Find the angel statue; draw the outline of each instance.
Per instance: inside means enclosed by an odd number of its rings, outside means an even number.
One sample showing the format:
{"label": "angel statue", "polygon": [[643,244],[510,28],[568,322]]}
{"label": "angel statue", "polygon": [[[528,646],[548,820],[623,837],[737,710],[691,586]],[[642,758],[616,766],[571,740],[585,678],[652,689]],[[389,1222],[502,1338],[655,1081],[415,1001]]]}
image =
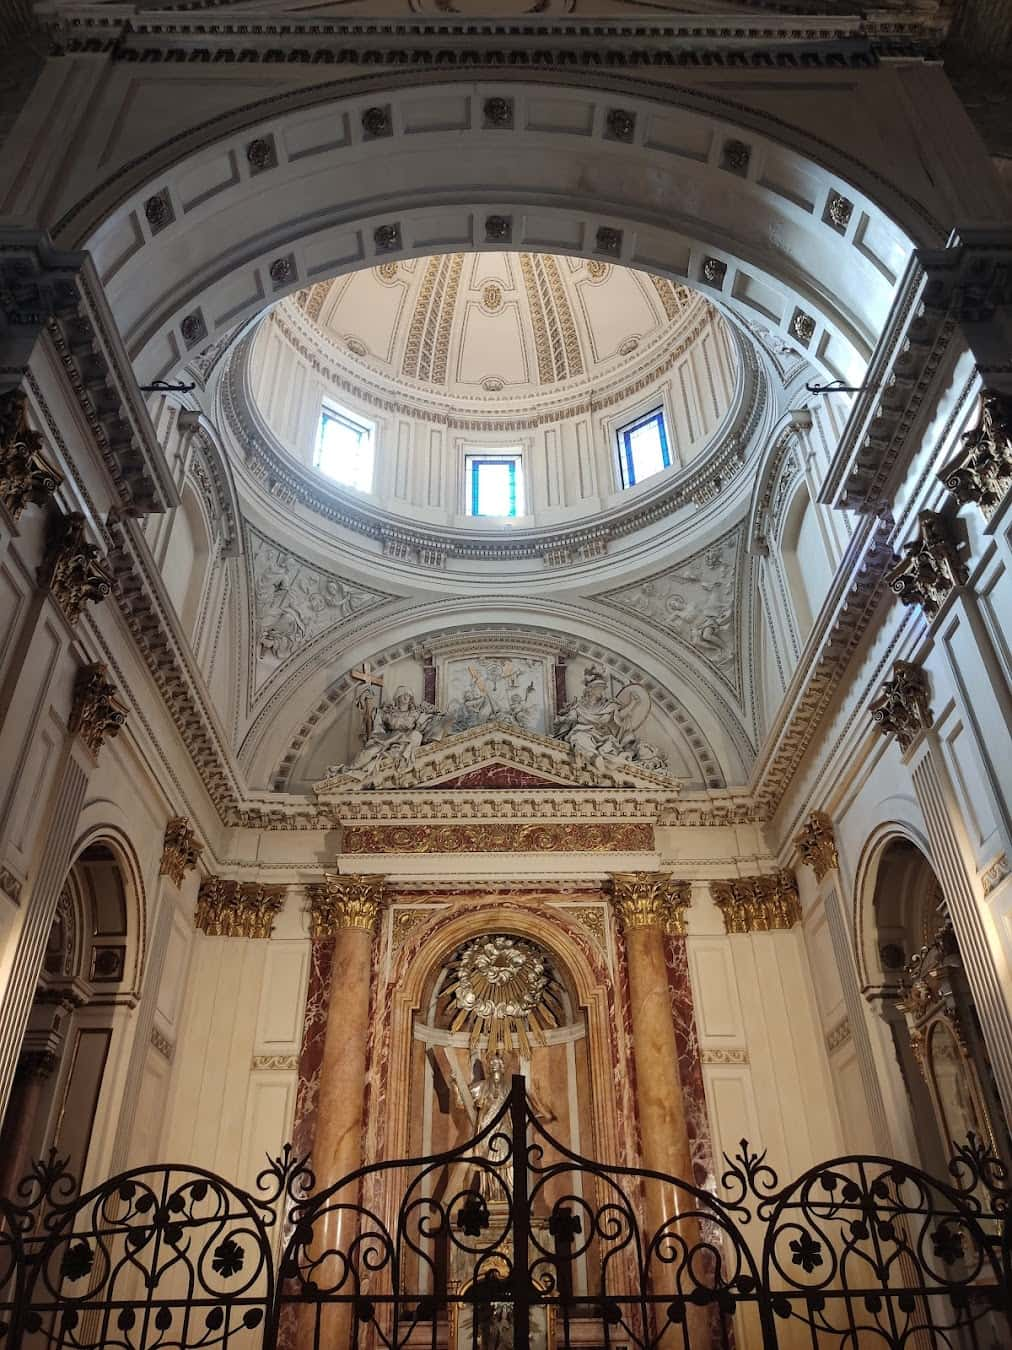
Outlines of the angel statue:
{"label": "angel statue", "polygon": [[439,739],[442,730],[444,715],[437,707],[424,701],[418,702],[406,685],[396,688],[391,701],[371,710],[365,743],[350,764],[333,766],[327,769],[327,776],[339,775],[355,780],[354,786],[362,788],[374,786],[386,769],[392,771],[396,783],[411,781],[416,753],[422,744]]}
{"label": "angel statue", "polygon": [[[639,743],[635,733],[649,715],[651,703],[649,694],[640,684],[629,683],[613,697],[608,694],[605,675],[599,668],[592,666],[585,671],[583,693],[564,707],[555,722],[554,735],[586,758],[597,768],[601,768],[606,757],[633,763],[637,758]],[[653,746],[654,764],[660,756]]]}

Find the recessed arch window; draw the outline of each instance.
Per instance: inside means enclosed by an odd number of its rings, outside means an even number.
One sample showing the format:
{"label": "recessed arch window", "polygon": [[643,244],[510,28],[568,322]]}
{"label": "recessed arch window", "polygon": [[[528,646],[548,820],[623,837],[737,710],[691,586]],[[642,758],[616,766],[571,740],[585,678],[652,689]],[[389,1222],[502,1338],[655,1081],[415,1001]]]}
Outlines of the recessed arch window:
{"label": "recessed arch window", "polygon": [[371,492],[373,484],[374,448],[374,425],[328,403],[324,403],[321,414],[314,465],[317,470],[339,484],[365,492]]}
{"label": "recessed arch window", "polygon": [[629,488],[662,471],[672,465],[664,409],[658,408],[617,429],[618,446],[622,487]]}
{"label": "recessed arch window", "polygon": [[521,453],[517,450],[475,450],[465,453],[465,507],[467,515],[506,518],[524,515],[524,489]]}

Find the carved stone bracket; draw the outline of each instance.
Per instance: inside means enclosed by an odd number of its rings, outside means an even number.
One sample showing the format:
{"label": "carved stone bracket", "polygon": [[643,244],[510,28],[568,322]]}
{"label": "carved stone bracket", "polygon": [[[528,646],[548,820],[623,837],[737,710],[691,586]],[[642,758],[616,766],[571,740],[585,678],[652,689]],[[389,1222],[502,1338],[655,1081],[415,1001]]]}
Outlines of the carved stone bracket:
{"label": "carved stone bracket", "polygon": [[655,872],[613,873],[611,880],[611,901],[623,931],[637,927],[660,926],[673,935],[685,935],[685,913],[691,901],[691,882],[673,880],[670,873]]}
{"label": "carved stone bracket", "polygon": [[209,877],[200,886],[194,920],[195,928],[210,936],[258,939],[269,939],[272,933],[274,918],[283,907],[285,888],[279,885],[267,885],[257,882],[248,883],[213,877]]}
{"label": "carved stone bracket", "polygon": [[46,586],[70,623],[76,623],[86,603],[98,603],[111,593],[113,577],[101,562],[99,548],[85,539],[85,521],[82,514],[74,512],[55,517],[50,528],[45,555],[39,568],[38,577],[40,585]]}
{"label": "carved stone bracket", "polygon": [[931,727],[934,718],[929,704],[930,692],[927,674],[912,662],[896,661],[893,667],[893,678],[884,683],[881,692],[869,709],[871,716],[886,736],[895,735],[902,749],[906,751],[921,732]]}
{"label": "carved stone bracket", "polygon": [[313,888],[310,897],[311,930],[313,939],[332,938],[341,928],[360,928],[372,933],[385,903],[384,878],[379,875],[328,875],[323,884]]}
{"label": "carved stone bracket", "polygon": [[107,736],[114,737],[125,723],[128,709],[119,697],[117,687],[107,679],[108,668],[104,663],[96,662],[81,667],[76,677],[73,702],[69,726],[71,733],[79,735],[91,752],[97,756]]}
{"label": "carved stone bracket", "polygon": [[181,885],[187,871],[195,867],[203,850],[196,840],[196,836],[190,823],[185,817],[172,817],[167,823],[165,831],[160,869],[160,875],[168,876],[177,887]]}
{"label": "carved stone bracket", "polygon": [[917,537],[904,546],[904,556],[888,574],[886,583],[904,604],[921,606],[929,619],[936,613],[952,589],[967,582],[968,570],[960,561],[947,524],[942,516],[932,511],[922,511],[919,515],[919,531]]}
{"label": "carved stone bracket", "polygon": [[796,837],[794,842],[799,851],[803,863],[813,868],[817,881],[821,881],[828,872],[838,867],[838,856],[832,824],[828,814],[813,810],[809,815],[801,831]]}
{"label": "carved stone bracket", "polygon": [[802,914],[795,875],[787,869],[775,873],[711,883],[711,894],[724,919],[725,933],[748,933],[758,931],[788,930],[801,920]]}
{"label": "carved stone bracket", "polygon": [[62,483],[62,475],[49,462],[42,453],[43,440],[40,433],[29,428],[26,421],[26,396],[22,390],[13,390],[0,395],[0,500],[13,520],[17,521],[25,507],[30,504],[42,506]]}
{"label": "carved stone bracket", "polygon": [[961,451],[939,472],[939,477],[960,504],[976,503],[986,518],[990,518],[1012,484],[1012,396],[992,389],[986,389],[981,393],[978,426],[963,435]]}

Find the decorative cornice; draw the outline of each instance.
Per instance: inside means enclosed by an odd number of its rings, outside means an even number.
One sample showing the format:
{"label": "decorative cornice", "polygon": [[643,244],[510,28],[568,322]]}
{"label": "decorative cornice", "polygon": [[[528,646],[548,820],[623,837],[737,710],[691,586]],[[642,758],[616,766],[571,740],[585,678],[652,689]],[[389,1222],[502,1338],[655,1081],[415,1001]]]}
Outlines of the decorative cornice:
{"label": "decorative cornice", "polygon": [[715,904],[722,914],[726,933],[731,934],[749,933],[758,931],[788,930],[803,918],[795,876],[790,870],[782,870],[776,873],[711,883],[711,893]]}
{"label": "decorative cornice", "polygon": [[117,687],[107,679],[108,667],[103,663],[97,662],[80,667],[75,682],[73,703],[69,724],[70,732],[79,736],[91,752],[97,756],[106,738],[116,736],[126,721],[128,709],[119,697]]}
{"label": "decorative cornice", "polygon": [[168,876],[177,887],[181,886],[187,871],[195,867],[203,850],[188,819],[182,816],[170,818],[166,825],[160,869],[160,875]]}
{"label": "decorative cornice", "polygon": [[917,664],[897,659],[893,666],[892,679],[885,682],[880,693],[869,709],[870,715],[885,736],[895,736],[902,750],[907,751],[918,736],[933,725],[933,715],[930,706],[930,688],[927,674]]}
{"label": "decorative cornice", "polygon": [[310,910],[311,932],[314,940],[333,938],[340,929],[354,928],[373,933],[378,918],[386,902],[384,877],[375,875],[328,874],[323,884],[310,889]]}
{"label": "decorative cornice", "polygon": [[647,823],[617,822],[553,822],[533,823],[502,822],[498,823],[450,824],[354,825],[344,827],[341,851],[346,854],[396,854],[506,852],[591,852],[595,853],[650,852],[654,849],[653,827]]}
{"label": "decorative cornice", "polygon": [[812,810],[804,826],[793,842],[799,851],[802,863],[813,868],[817,881],[821,881],[826,874],[839,866],[838,856],[832,824],[829,816],[822,811]]}
{"label": "decorative cornice", "polygon": [[99,548],[87,540],[85,518],[80,512],[55,514],[50,522],[45,553],[38,570],[38,584],[47,588],[69,623],[75,625],[86,603],[100,603],[112,591],[112,576],[102,562]]}
{"label": "decorative cornice", "polygon": [[274,917],[284,906],[285,887],[254,882],[248,883],[208,876],[200,886],[194,920],[195,929],[213,937],[235,937],[253,939],[269,939],[272,933]]}
{"label": "decorative cornice", "polygon": [[963,435],[961,451],[939,472],[939,477],[960,504],[975,503],[989,520],[1012,484],[1012,395],[985,387],[981,394],[977,426]]}
{"label": "decorative cornice", "polygon": [[[929,620],[935,615],[951,590],[967,582],[968,570],[960,561],[946,521],[938,513],[926,510],[919,513],[918,520],[919,528],[917,537],[903,546],[905,556],[892,568],[886,579],[888,585],[905,605],[920,605]],[[1010,447],[1010,474],[1012,474],[1012,447]]]}
{"label": "decorative cornice", "polygon": [[611,880],[611,903],[623,931],[645,927],[658,927],[673,935],[685,935],[685,913],[691,901],[691,882],[674,880],[670,873],[654,872],[612,873]]}
{"label": "decorative cornice", "polygon": [[43,455],[43,439],[40,433],[28,427],[26,417],[27,398],[23,390],[12,390],[0,395],[0,500],[10,517],[16,522],[27,504],[44,505],[64,480],[62,476]]}

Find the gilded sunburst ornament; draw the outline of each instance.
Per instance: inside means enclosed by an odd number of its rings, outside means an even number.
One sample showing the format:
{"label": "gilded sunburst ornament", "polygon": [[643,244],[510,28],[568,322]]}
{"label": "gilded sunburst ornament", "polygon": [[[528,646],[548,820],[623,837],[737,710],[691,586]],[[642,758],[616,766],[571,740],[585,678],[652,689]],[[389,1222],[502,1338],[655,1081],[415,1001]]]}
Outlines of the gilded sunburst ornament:
{"label": "gilded sunburst ornament", "polygon": [[543,1043],[544,1028],[558,1026],[562,1007],[559,986],[546,953],[532,943],[504,934],[475,939],[456,952],[443,995],[450,1000],[453,1013],[450,1030],[470,1029],[470,1048],[474,1049],[485,1036],[488,1055],[503,1054],[517,1047],[523,1055],[531,1054],[531,1040]]}

